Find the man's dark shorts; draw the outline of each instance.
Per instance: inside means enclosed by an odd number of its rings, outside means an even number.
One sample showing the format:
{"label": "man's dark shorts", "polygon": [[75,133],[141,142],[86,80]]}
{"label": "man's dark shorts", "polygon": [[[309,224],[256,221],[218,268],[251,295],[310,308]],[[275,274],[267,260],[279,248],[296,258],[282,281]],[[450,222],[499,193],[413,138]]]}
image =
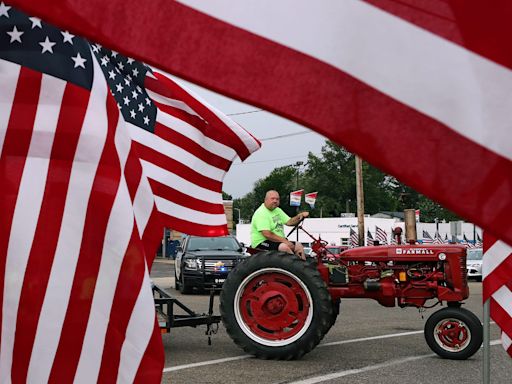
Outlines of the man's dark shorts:
{"label": "man's dark shorts", "polygon": [[275,242],[267,240],[259,244],[256,248],[261,249],[268,251],[273,250],[278,250],[278,248],[281,243],[279,242]]}

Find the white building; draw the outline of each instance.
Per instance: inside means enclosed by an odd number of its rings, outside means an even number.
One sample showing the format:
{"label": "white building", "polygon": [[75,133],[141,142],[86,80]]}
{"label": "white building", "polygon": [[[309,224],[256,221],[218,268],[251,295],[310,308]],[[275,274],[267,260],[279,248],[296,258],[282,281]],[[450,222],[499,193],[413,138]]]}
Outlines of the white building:
{"label": "white building", "polygon": [[[316,238],[320,238],[326,241],[330,244],[341,245],[350,245],[350,231],[351,227],[356,233],[358,232],[357,217],[341,217],[339,218],[309,218],[304,221],[302,225],[304,229]],[[390,243],[392,228],[401,227],[403,231],[403,237],[405,240],[405,235],[404,222],[395,219],[367,217],[364,218],[365,232],[365,244],[368,230],[374,240],[376,237],[376,228],[378,227],[386,233],[387,237],[387,242]],[[418,240],[423,240],[423,231],[426,231],[434,239],[437,228],[442,239],[452,240],[452,236],[450,230],[450,223],[424,223],[418,222],[416,225],[417,236]],[[470,241],[474,240],[474,233],[482,239],[482,232],[480,228],[471,223],[461,222],[461,234],[457,236],[457,240],[462,240],[464,235]],[[250,224],[236,224],[236,236],[239,241],[247,245],[250,245]],[[298,240],[303,243],[309,243],[313,240],[303,231],[299,230],[299,236]],[[291,231],[292,227],[284,227],[286,236]],[[291,240],[297,240],[295,231],[289,238]]]}

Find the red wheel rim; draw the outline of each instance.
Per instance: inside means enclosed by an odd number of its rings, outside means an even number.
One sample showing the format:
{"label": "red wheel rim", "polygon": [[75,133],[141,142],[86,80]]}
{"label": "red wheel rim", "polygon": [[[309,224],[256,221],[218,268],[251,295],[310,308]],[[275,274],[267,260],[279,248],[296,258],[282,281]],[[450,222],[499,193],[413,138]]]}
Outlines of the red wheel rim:
{"label": "red wheel rim", "polygon": [[465,348],[469,343],[471,339],[471,334],[466,324],[460,320],[451,318],[449,319],[444,319],[438,323],[434,329],[434,336],[438,344],[444,349],[450,352],[458,352]]}
{"label": "red wheel rim", "polygon": [[312,306],[310,293],[302,281],[286,271],[274,268],[270,268],[254,273],[244,280],[237,293],[238,315],[242,321],[243,330],[251,338],[268,345],[284,345],[292,342],[307,330],[312,318]]}

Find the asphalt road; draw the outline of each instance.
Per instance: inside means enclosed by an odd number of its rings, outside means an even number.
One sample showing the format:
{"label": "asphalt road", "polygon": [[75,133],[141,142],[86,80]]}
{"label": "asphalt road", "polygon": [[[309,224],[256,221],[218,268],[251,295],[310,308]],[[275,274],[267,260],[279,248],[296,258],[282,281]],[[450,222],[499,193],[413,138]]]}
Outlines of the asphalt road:
{"label": "asphalt road", "polygon": [[[416,309],[384,308],[374,301],[361,299],[342,300],[341,312],[335,324],[318,347],[298,361],[277,361],[261,360],[248,356],[232,342],[221,324],[216,335],[212,336],[212,345],[208,345],[204,326],[196,328],[186,327],[172,329],[170,334],[163,335],[166,360],[162,383],[172,383],[267,384],[288,383],[299,384],[330,383],[348,383],[352,384],[367,383],[442,383],[451,384],[482,383],[482,349],[468,360],[458,361],[441,359],[431,351],[424,340],[423,327],[427,317],[440,307],[430,309],[421,314]],[[174,266],[172,261],[157,259],[151,273],[153,281],[198,313],[206,313],[209,299],[207,294],[182,295],[174,289]],[[512,362],[499,343],[499,331],[495,325],[491,325],[491,340],[495,340],[491,348],[491,384],[512,384]],[[482,313],[481,283],[470,282],[471,294],[464,307],[472,311],[481,319]],[[215,299],[215,313],[219,314],[218,295]]]}

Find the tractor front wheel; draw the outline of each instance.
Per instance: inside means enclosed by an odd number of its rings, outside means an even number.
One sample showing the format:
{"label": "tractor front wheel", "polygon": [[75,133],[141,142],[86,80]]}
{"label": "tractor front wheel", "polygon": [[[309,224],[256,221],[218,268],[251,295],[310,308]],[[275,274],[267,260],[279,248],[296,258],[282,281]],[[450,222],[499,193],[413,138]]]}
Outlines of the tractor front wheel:
{"label": "tractor front wheel", "polygon": [[425,339],[430,348],[441,357],[456,360],[464,360],[470,357],[477,352],[482,343],[483,335],[483,329],[478,317],[471,312],[463,308],[449,307],[440,310],[434,313],[427,319],[424,330]]}
{"label": "tractor front wheel", "polygon": [[259,253],[248,258],[238,265],[229,275],[224,284],[220,299],[220,310],[225,327],[231,338],[245,351],[260,358],[286,360],[298,359],[317,345],[329,329],[333,318],[333,305],[325,285],[318,271],[314,260],[301,260],[295,256],[275,251]]}

